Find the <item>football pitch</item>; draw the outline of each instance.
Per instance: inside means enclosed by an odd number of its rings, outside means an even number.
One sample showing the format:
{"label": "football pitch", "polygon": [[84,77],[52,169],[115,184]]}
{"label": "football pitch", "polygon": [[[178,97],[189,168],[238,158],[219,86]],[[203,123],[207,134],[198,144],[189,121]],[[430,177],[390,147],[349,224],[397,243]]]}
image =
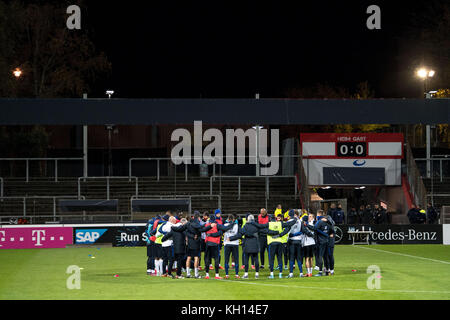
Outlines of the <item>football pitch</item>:
{"label": "football pitch", "polygon": [[[423,299],[427,300],[450,299],[450,246],[438,245],[383,245],[361,246],[341,245],[335,247],[335,275],[326,277],[298,278],[298,269],[294,269],[295,279],[279,279],[275,270],[276,279],[268,279],[269,272],[267,268],[261,271],[259,280],[254,280],[254,271],[250,270],[248,279],[234,279],[234,268],[230,270],[231,280],[199,279],[174,279],[150,276],[146,275],[146,247],[92,247],[80,248],[0,250],[0,300],[17,299],[127,299],[176,300],[211,300],[215,299],[234,300],[254,299],[258,300],[361,299]],[[75,265],[81,268],[80,289],[68,289],[66,283],[71,274],[65,273],[70,265]],[[367,273],[367,267],[376,265],[380,270],[380,277]],[[367,283],[370,276],[369,284],[379,283],[379,288],[369,289]],[[225,274],[224,270],[220,270],[221,276]],[[288,271],[284,270],[284,276],[288,275]],[[210,276],[214,276],[214,272],[210,270]],[[241,277],[244,270],[240,270]]]}

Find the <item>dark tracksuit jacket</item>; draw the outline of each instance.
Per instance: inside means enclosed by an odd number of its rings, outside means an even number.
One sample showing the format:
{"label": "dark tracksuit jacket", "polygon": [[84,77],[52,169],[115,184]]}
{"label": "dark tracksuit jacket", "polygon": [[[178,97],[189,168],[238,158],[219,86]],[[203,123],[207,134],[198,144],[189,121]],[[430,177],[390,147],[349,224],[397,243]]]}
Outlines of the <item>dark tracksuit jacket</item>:
{"label": "dark tracksuit jacket", "polygon": [[153,227],[154,221],[155,223],[156,218],[151,218],[147,223],[145,227],[145,232],[147,236],[147,269],[151,269],[152,270],[155,268],[154,263],[154,257],[155,253],[154,246],[154,242],[150,240],[151,235],[150,234],[151,231]]}
{"label": "dark tracksuit jacket", "polygon": [[364,224],[369,224],[373,223],[373,213],[372,209],[365,209],[363,213],[362,222]]}
{"label": "dark tracksuit jacket", "polygon": [[358,212],[355,210],[350,210],[347,215],[347,223],[350,224],[356,224],[358,221]]}
{"label": "dark tracksuit jacket", "polygon": [[[328,247],[325,256],[325,264],[326,268],[330,270],[334,270],[334,255],[335,237],[336,233],[335,235],[334,225],[333,221],[327,221],[330,226],[328,234],[330,237],[329,236]],[[330,236],[333,235],[332,237]]]}
{"label": "dark tracksuit jacket", "polygon": [[[258,237],[260,253],[260,261],[261,265],[265,265],[265,251],[266,251],[268,247],[267,242],[267,230],[265,227],[264,229],[260,229],[258,233]],[[268,213],[264,218],[260,213],[257,218],[257,222],[260,224],[267,224],[269,221],[269,217]]]}
{"label": "dark tracksuit jacket", "polygon": [[329,233],[332,228],[329,223],[321,220],[319,220],[315,225],[314,229],[315,229],[317,236],[318,251],[317,262],[316,264],[319,268],[321,272],[323,267],[324,258],[327,253],[327,252],[329,245]]}
{"label": "dark tracksuit jacket", "polygon": [[241,239],[243,237],[245,237],[245,241],[243,243],[243,252],[245,252],[244,259],[243,263],[245,267],[245,272],[248,272],[249,261],[250,256],[255,264],[255,271],[259,273],[259,267],[258,254],[260,251],[259,236],[259,232],[264,229],[266,230],[265,235],[266,238],[267,234],[275,235],[279,235],[278,231],[268,230],[268,224],[260,224],[256,222],[252,221],[246,223],[238,232],[234,237],[230,237],[230,241]]}
{"label": "dark tracksuit jacket", "polygon": [[332,216],[332,218],[336,223],[337,224],[341,224],[345,223],[345,214],[343,210],[341,209],[336,209],[334,212],[334,216]]}
{"label": "dark tracksuit jacket", "polygon": [[[186,237],[185,232],[177,232],[171,231],[169,232],[163,236],[162,240],[163,242],[172,238],[173,242],[174,258],[175,261],[177,261],[177,275],[180,276],[181,274],[181,269],[182,263],[186,250],[186,245],[185,241]],[[173,266],[173,261],[171,265],[170,263],[168,269],[168,274],[171,275],[172,268]]]}
{"label": "dark tracksuit jacket", "polygon": [[386,219],[387,217],[385,209],[374,210],[374,219],[376,224],[385,224],[387,219]]}
{"label": "dark tracksuit jacket", "polygon": [[[251,222],[247,222],[243,227],[239,229],[238,233],[234,236],[230,238],[230,241],[236,240],[240,239],[245,236],[245,240],[243,250],[246,253],[259,253],[259,243],[258,239],[260,231],[265,229],[265,237],[269,230],[267,230],[268,224],[260,224],[253,221]],[[278,235],[278,232],[274,233]]]}
{"label": "dark tracksuit jacket", "polygon": [[202,239],[201,238],[201,233],[211,230],[211,226],[201,226],[198,220],[193,220],[183,225],[176,227],[172,227],[172,231],[179,232],[185,232],[187,239],[187,246],[188,254],[192,252],[200,252],[200,247]]}

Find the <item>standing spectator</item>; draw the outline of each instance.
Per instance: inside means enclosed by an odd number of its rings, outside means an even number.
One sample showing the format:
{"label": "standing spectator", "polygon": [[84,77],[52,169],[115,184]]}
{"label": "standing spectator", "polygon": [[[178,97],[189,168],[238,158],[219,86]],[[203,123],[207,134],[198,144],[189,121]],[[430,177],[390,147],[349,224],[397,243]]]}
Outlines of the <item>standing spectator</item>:
{"label": "standing spectator", "polygon": [[373,222],[373,213],[372,209],[370,205],[367,205],[363,213],[362,224],[372,224]]}
{"label": "standing spectator", "polygon": [[375,204],[374,207],[374,220],[375,224],[384,224],[387,222],[386,215],[386,210],[378,204]]}
{"label": "standing spectator", "polygon": [[360,205],[360,207],[358,211],[358,217],[357,224],[361,224],[362,223],[365,209],[365,206],[364,205]]}
{"label": "standing spectator", "polygon": [[357,224],[358,217],[358,213],[355,207],[356,206],[352,206],[350,210],[348,211],[347,216],[347,223],[352,225],[353,224]]}
{"label": "standing spectator", "polygon": [[438,217],[438,213],[434,207],[433,207],[431,203],[428,203],[427,208],[427,220],[428,224],[435,224],[437,221]]}
{"label": "standing spectator", "polygon": [[335,222],[335,223],[339,225],[345,223],[345,214],[340,203],[339,202],[336,209],[334,212],[334,218],[333,216],[331,217]]}
{"label": "standing spectator", "polygon": [[417,217],[417,223],[420,224],[425,224],[426,222],[426,212],[425,210],[420,208],[420,205],[418,209],[417,207],[418,212]]}
{"label": "standing spectator", "polygon": [[335,203],[331,203],[330,207],[327,211],[327,215],[331,217],[334,221],[335,219],[335,213],[337,209],[336,210],[336,205]]}
{"label": "standing spectator", "polygon": [[415,205],[413,203],[410,209],[407,214],[408,219],[410,224],[416,224],[418,220],[418,217],[419,211]]}

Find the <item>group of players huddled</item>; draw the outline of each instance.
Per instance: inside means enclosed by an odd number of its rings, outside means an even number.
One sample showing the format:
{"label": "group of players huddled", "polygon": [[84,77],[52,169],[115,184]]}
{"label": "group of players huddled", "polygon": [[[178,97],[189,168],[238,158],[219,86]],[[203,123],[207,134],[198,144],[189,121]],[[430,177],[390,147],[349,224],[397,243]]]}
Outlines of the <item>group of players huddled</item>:
{"label": "group of players huddled", "polygon": [[[309,213],[304,210],[297,210],[291,209],[283,213],[279,204],[273,215],[268,214],[266,209],[262,208],[257,217],[249,213],[245,218],[239,218],[233,214],[223,217],[220,209],[215,210],[214,214],[205,211],[202,215],[197,211],[187,219],[176,215],[169,211],[163,216],[157,216],[149,220],[146,226],[147,242],[147,274],[152,275],[182,279],[184,271],[187,278],[200,278],[202,252],[204,261],[205,279],[209,279],[209,270],[215,269],[215,279],[222,279],[219,272],[221,268],[225,270],[225,278],[228,279],[230,266],[235,269],[235,278],[239,278],[239,262],[242,261],[242,268],[245,272],[242,278],[247,279],[251,259],[251,268],[255,270],[255,278],[259,278],[259,270],[264,269],[266,249],[268,253],[270,274],[269,278],[274,279],[274,270],[278,270],[279,278],[283,278],[283,261],[285,270],[290,269],[287,278],[294,278],[294,268],[297,261],[300,277],[312,277],[313,271],[313,258],[315,262],[315,268],[318,272],[315,276],[334,275],[334,222],[330,216],[324,216],[323,210],[318,210],[317,214]],[[222,246],[224,258],[224,269],[220,264]],[[242,245],[242,254],[240,259],[239,249]],[[275,268],[275,258],[279,266]],[[306,265],[304,274],[303,261]],[[176,275],[172,274],[176,268]],[[193,268],[194,274],[190,274]]]}

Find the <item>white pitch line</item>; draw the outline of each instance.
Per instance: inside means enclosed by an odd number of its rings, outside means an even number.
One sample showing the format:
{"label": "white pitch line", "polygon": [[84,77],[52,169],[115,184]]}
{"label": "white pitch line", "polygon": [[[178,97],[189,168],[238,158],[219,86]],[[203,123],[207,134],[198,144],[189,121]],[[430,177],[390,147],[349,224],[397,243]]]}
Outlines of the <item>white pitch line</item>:
{"label": "white pitch line", "polygon": [[268,286],[282,287],[289,288],[312,289],[323,290],[337,290],[348,291],[371,292],[386,292],[409,293],[418,293],[441,294],[450,294],[450,291],[435,291],[413,290],[399,290],[377,289],[368,289],[346,288],[339,288],[323,287],[301,286],[286,285],[276,284],[272,284],[258,283],[243,281],[236,281],[218,280],[220,281],[232,283],[249,284],[253,285]]}
{"label": "white pitch line", "polygon": [[429,261],[442,263],[445,264],[450,264],[450,262],[434,259],[417,256],[412,255],[389,251],[366,247],[353,245],[353,247],[355,247],[363,249],[376,251],[386,253],[392,254],[409,257],[412,258],[420,259]]}

